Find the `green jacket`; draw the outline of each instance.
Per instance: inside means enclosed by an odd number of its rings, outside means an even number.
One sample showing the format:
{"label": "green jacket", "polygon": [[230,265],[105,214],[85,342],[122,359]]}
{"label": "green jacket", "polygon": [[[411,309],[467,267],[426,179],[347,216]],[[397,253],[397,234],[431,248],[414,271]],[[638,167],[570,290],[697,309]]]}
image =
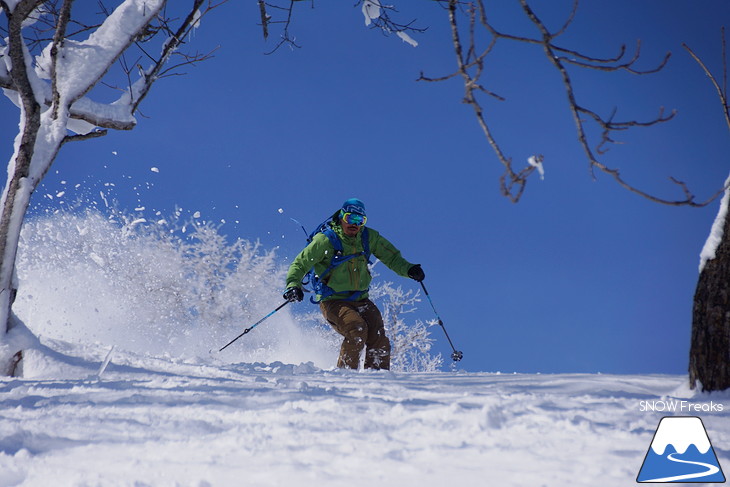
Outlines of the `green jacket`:
{"label": "green jacket", "polygon": [[[300,252],[289,267],[286,280],[286,287],[302,287],[301,281],[307,272],[313,267],[318,275],[325,271],[330,264],[334,252],[334,248],[326,235],[319,233],[314,236],[311,243]],[[367,264],[367,258],[363,255],[349,260],[335,267],[325,278],[326,284],[338,293],[367,290],[372,279]],[[413,265],[402,257],[400,251],[377,231],[368,227],[369,246],[371,253],[397,274],[406,277],[409,269]],[[334,225],[333,228],[341,240],[343,248],[343,256],[363,252],[361,229],[354,238],[344,234],[340,225]],[[345,299],[347,295],[340,296],[336,294],[324,300]],[[367,298],[366,292],[359,299]]]}

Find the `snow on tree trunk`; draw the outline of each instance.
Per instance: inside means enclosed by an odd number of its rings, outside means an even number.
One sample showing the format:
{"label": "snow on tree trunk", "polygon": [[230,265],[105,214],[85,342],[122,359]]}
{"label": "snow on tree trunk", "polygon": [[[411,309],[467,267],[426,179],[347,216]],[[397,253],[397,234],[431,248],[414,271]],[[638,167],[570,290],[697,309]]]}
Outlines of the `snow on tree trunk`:
{"label": "snow on tree trunk", "polygon": [[704,391],[718,391],[730,388],[730,221],[727,210],[730,197],[730,190],[725,193],[718,216],[714,224],[710,235],[701,255],[700,274],[694,297],[689,370],[690,388],[699,387]]}

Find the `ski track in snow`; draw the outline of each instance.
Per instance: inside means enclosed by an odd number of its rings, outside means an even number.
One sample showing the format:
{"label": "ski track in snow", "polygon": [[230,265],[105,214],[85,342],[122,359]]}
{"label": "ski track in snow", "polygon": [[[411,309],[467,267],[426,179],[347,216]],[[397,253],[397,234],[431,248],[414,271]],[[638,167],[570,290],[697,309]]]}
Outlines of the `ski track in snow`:
{"label": "ski track in snow", "polygon": [[[687,394],[684,376],[627,376],[578,374],[538,375],[451,372],[417,373],[323,370],[310,365],[262,364],[184,363],[117,351],[100,379],[97,375],[109,349],[53,342],[54,351],[32,351],[27,358],[25,379],[0,379],[0,486],[369,486],[373,485],[442,486],[458,483],[463,486],[632,486],[662,413],[640,412],[639,402]],[[722,465],[730,448],[730,425],[727,409],[704,417]],[[704,403],[702,395],[690,400]]]}

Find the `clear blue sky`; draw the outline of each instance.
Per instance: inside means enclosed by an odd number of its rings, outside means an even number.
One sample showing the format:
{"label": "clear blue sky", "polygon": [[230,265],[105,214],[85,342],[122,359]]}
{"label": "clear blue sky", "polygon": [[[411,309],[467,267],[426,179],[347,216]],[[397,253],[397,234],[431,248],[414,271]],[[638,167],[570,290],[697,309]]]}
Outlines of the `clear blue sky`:
{"label": "clear blue sky", "polygon": [[[625,191],[602,174],[594,182],[578,145],[559,78],[537,47],[502,44],[497,48],[484,83],[508,101],[486,104],[497,136],[519,167],[531,154],[545,154],[546,180],[531,179],[521,203],[513,204],[499,194],[500,166],[480,131],[470,107],[460,103],[464,88],[458,79],[439,84],[415,82],[421,72],[434,77],[452,72],[455,64],[445,11],[429,2],[398,1],[399,18],[428,28],[417,48],[365,27],[360,9],[347,2],[298,3],[291,31],[302,48],[264,56],[277,40],[263,41],[255,2],[231,2],[205,18],[191,45],[204,52],[220,44],[215,58],[188,71],[188,75],[160,81],[144,103],[136,130],[64,146],[36,199],[66,189],[69,184],[115,183],[120,204],[131,209],[139,205],[169,213],[178,205],[214,221],[225,220],[224,233],[278,247],[281,258],[290,261],[304,245],[303,233],[290,217],[312,228],[350,196],[365,201],[370,224],[398,246],[408,260],[423,264],[430,294],[457,347],[464,351],[463,367],[469,371],[542,372],[684,373],[687,367],[693,294],[698,274],[698,257],[720,203],[701,209],[658,206]],[[729,172],[730,139],[714,92],[701,70],[680,47],[683,41],[691,46],[720,74],[720,25],[730,17],[730,3],[712,0],[695,7],[683,0],[605,1],[584,1],[562,44],[601,57],[615,56],[620,45],[642,39],[642,68],[656,65],[668,49],[674,53],[667,69],[659,75],[638,78],[620,74],[574,74],[580,101],[605,114],[618,105],[618,118],[651,119],[662,105],[680,112],[670,125],[626,133],[604,159],[630,181],[668,197],[680,196],[667,177],[682,179],[703,199],[719,188]],[[1,159],[8,160],[17,128],[17,109],[6,99],[0,103]],[[513,15],[517,1],[494,5],[494,21],[505,31],[529,32],[523,19]],[[568,7],[545,1],[534,3],[538,14],[559,19]],[[383,271],[383,278],[415,288],[413,282]],[[438,351],[450,352],[440,330],[434,329]],[[433,316],[425,301],[420,308],[422,318]]]}

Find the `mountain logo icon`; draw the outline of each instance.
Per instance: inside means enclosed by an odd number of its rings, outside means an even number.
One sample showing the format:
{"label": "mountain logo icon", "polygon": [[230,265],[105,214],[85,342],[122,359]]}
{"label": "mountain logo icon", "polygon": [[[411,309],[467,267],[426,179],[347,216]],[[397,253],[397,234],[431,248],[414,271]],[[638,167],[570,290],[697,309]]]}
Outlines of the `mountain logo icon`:
{"label": "mountain logo icon", "polygon": [[726,480],[708,436],[704,425],[699,417],[670,416],[662,418],[655,433],[636,480],[639,483],[669,483],[673,482],[690,483],[698,482],[705,483],[724,483]]}

